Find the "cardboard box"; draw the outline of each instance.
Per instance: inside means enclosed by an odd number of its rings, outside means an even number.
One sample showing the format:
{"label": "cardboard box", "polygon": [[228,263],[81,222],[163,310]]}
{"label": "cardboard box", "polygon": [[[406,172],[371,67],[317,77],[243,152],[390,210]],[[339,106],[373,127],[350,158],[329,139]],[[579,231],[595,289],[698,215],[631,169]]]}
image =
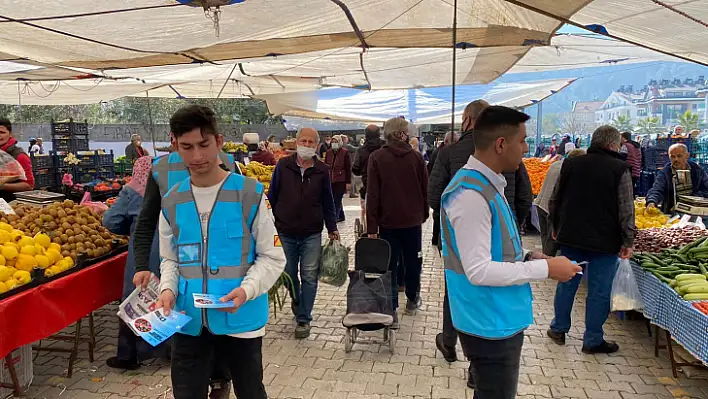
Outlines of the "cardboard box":
{"label": "cardboard box", "polygon": [[[12,364],[13,364],[22,390],[26,390],[28,386],[33,378],[33,366],[32,349],[31,345],[26,345],[14,350],[11,354]],[[12,384],[8,367],[4,357],[0,361],[0,381],[7,384]],[[8,388],[0,388],[0,398],[4,398],[13,394],[13,390]]]}

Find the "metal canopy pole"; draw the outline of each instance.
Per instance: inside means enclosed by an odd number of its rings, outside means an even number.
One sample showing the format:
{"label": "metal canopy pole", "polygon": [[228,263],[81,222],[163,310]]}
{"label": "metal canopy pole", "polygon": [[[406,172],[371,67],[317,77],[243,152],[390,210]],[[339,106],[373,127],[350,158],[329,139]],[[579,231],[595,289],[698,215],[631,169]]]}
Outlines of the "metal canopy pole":
{"label": "metal canopy pole", "polygon": [[153,121],[152,114],[150,99],[148,90],[146,90],[146,94],[148,110],[148,114],[150,127],[150,132],[151,138],[153,145],[153,150],[155,154],[156,155],[157,155],[156,144],[155,138]]}
{"label": "metal canopy pole", "polygon": [[457,37],[457,0],[454,1],[453,18],[452,41],[452,86],[451,101],[452,105],[451,112],[452,110],[451,119],[451,132],[454,133],[455,131],[455,112],[456,78],[456,59]]}

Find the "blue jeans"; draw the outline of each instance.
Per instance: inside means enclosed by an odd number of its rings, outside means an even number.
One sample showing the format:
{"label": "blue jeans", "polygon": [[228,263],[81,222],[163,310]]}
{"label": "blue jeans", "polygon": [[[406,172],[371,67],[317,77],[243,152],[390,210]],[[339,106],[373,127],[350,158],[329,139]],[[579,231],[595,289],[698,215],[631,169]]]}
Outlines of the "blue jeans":
{"label": "blue jeans", "polygon": [[297,306],[296,321],[299,323],[309,323],[312,319],[312,311],[314,304],[318,284],[319,268],[319,261],[321,250],[322,236],[321,233],[300,237],[279,235],[286,258],[286,265],[285,270],[293,281],[293,288],[290,294],[293,301]]}
{"label": "blue jeans", "polygon": [[[583,272],[587,275],[588,293],[586,304],[586,315],[585,319],[586,329],[584,336],[584,347],[589,348],[595,347],[603,343],[604,339],[603,326],[609,315],[611,302],[611,292],[613,281],[619,264],[618,255],[612,254],[600,253],[580,250],[564,246],[560,246],[561,255],[577,262],[588,261],[583,267]],[[582,275],[577,275],[567,283],[558,283],[554,301],[555,315],[554,319],[551,323],[551,331],[567,334],[571,325],[571,313],[574,300]]]}

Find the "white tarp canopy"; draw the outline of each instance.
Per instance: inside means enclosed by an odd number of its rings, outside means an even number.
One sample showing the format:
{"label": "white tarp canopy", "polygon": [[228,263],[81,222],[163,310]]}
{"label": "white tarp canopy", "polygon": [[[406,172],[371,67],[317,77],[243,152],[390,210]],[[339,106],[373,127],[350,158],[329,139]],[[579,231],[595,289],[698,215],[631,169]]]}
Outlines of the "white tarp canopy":
{"label": "white tarp canopy", "polygon": [[[450,123],[452,107],[450,88],[429,88],[430,89],[383,90],[367,92],[349,89],[333,89],[308,92],[255,96],[265,100],[271,113],[313,118],[323,118],[368,121],[383,121],[396,116],[403,116],[417,124]],[[569,85],[574,80],[559,79],[524,83],[494,83],[487,85],[459,86],[456,92],[456,121],[461,122],[462,111],[469,102],[482,98],[493,104],[514,107],[524,107],[542,100]]]}
{"label": "white tarp canopy", "polygon": [[583,7],[574,8],[575,2],[554,0],[507,0],[508,3],[524,6],[531,10],[540,11],[545,15],[554,16],[562,20],[585,26],[594,25],[599,31],[623,40],[690,60],[708,66],[708,0],[593,0]]}
{"label": "white tarp canopy", "polygon": [[[103,70],[108,69],[211,62],[271,55],[300,53],[356,46],[374,48],[450,48],[453,7],[450,2],[437,0],[349,0],[345,2],[328,0],[249,0],[221,7],[219,37],[215,35],[214,26],[200,7],[189,7],[172,0],[124,0],[120,1],[64,0],[47,1],[3,0],[0,4],[0,48],[6,54],[50,64]],[[517,46],[547,43],[551,35],[561,24],[558,20],[525,9],[502,0],[458,0],[458,42],[467,43],[470,47]],[[560,9],[578,9],[591,0],[565,0]]]}
{"label": "white tarp canopy", "polygon": [[[373,49],[366,53],[368,73],[364,75],[359,64],[359,55],[355,49],[343,49],[337,54],[321,52],[249,59],[222,65],[195,64],[123,69],[103,72],[106,78],[63,81],[26,82],[4,81],[0,70],[0,103],[38,105],[94,103],[129,96],[145,97],[147,89],[151,97],[230,98],[308,91],[331,87],[367,88],[367,77],[374,89],[402,89],[447,86],[451,84],[451,49]],[[549,46],[532,47],[515,66],[517,47],[508,47],[458,50],[456,84],[488,83],[503,73],[541,72],[552,70],[628,64],[655,61],[678,60],[656,52],[605,38],[568,35],[556,35]],[[89,75],[101,72],[50,67],[47,74],[55,69],[62,73]],[[5,64],[7,73],[16,74],[23,73],[22,64],[0,62],[0,68]],[[504,60],[505,68],[498,71],[489,59]],[[25,72],[34,73],[45,70],[38,66],[27,64]]]}

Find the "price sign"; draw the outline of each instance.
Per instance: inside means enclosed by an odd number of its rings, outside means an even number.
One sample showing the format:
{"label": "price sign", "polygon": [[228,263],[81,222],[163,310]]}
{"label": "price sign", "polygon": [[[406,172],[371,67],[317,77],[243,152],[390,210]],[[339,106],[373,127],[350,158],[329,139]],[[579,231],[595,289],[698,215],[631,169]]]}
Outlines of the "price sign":
{"label": "price sign", "polygon": [[15,212],[13,209],[4,199],[0,198],[0,211],[4,213],[5,214],[15,214]]}

